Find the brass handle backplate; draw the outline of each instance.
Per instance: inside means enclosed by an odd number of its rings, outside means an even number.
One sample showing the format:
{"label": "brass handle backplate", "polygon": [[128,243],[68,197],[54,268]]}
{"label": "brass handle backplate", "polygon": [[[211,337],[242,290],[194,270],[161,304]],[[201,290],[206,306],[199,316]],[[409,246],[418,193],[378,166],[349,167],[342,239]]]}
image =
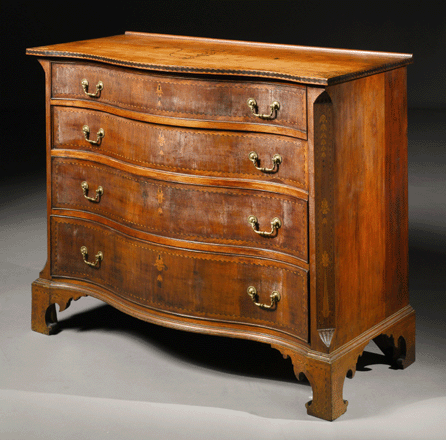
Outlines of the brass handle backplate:
{"label": "brass handle backplate", "polygon": [[271,301],[270,305],[265,304],[261,303],[258,302],[258,296],[256,288],[254,286],[250,286],[247,290],[248,295],[250,296],[254,304],[259,307],[265,309],[271,309],[275,308],[276,304],[280,301],[281,297],[280,293],[276,291],[273,291],[270,296]]}
{"label": "brass handle backplate", "polygon": [[280,106],[279,102],[275,101],[271,104],[270,105],[270,113],[269,115],[265,114],[260,114],[256,113],[257,107],[257,103],[255,99],[253,98],[249,98],[247,102],[247,103],[250,108],[253,115],[262,119],[272,119],[274,113],[278,111],[280,107]]}
{"label": "brass handle backplate", "polygon": [[102,186],[99,186],[96,190],[96,195],[94,198],[88,196],[88,192],[89,186],[87,182],[85,181],[84,180],[81,184],[81,189],[82,187],[84,197],[89,200],[93,202],[97,202],[97,204],[100,200],[101,195],[102,196],[104,191]]}
{"label": "brass handle backplate", "polygon": [[257,164],[259,160],[257,152],[253,151],[252,150],[249,154],[249,159],[254,165],[256,169],[262,172],[270,173],[278,171],[278,167],[282,162],[282,157],[278,154],[274,154],[272,158],[273,165],[272,168],[270,168],[258,167]]}
{"label": "brass handle backplate", "polygon": [[276,230],[278,230],[282,225],[282,223],[280,219],[276,217],[272,219],[271,224],[271,230],[270,232],[266,232],[257,230],[258,220],[256,216],[252,215],[251,214],[248,218],[249,225],[250,224],[251,224],[253,231],[262,236],[273,236]]}
{"label": "brass handle backplate", "polygon": [[103,90],[104,86],[103,82],[101,81],[98,82],[96,86],[96,92],[94,93],[89,93],[88,91],[89,83],[87,79],[83,79],[81,82],[81,84],[83,88],[85,94],[90,97],[99,97],[102,90]]}
{"label": "brass handle backplate", "polygon": [[97,133],[97,140],[90,140],[89,138],[90,130],[89,126],[85,125],[82,128],[82,130],[84,134],[85,140],[90,143],[96,145],[100,145],[102,139],[105,135],[105,133],[103,129],[101,127]]}
{"label": "brass handle backplate", "polygon": [[87,247],[86,246],[82,246],[80,250],[83,258],[84,263],[90,266],[95,267],[99,267],[100,263],[103,259],[103,254],[101,251],[97,252],[96,256],[95,257],[95,262],[92,263],[92,262],[87,261],[88,251]]}

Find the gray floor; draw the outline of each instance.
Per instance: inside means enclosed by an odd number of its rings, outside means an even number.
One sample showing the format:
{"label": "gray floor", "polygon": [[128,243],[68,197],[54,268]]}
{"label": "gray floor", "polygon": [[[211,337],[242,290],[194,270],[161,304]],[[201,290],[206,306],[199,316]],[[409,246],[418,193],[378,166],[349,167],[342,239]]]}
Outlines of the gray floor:
{"label": "gray floor", "polygon": [[446,439],[446,297],[445,280],[446,258],[446,112],[411,111],[409,141],[411,302],[417,311],[417,361],[405,371],[388,369],[375,347],[370,344],[354,378],[345,382],[344,397],[349,400],[348,412],[332,424],[306,415],[304,403],[311,398],[311,388],[294,380],[290,363],[266,345],[244,341],[190,334],[162,328],[135,320],[92,298],[82,298],[59,315],[62,330],[57,336],[47,337],[30,331],[30,285],[42,268],[46,257],[45,186],[41,176],[18,178],[0,186],[0,439],[6,439],[228,439]]}

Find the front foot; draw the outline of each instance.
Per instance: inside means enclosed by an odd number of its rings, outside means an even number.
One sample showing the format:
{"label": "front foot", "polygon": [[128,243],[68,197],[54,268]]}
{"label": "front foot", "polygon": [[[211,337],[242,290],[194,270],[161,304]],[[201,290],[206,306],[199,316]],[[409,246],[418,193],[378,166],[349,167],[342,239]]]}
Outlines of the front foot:
{"label": "front foot", "polygon": [[314,356],[307,353],[306,354],[273,345],[273,347],[281,351],[284,357],[290,357],[292,361],[296,378],[301,381],[305,376],[310,383],[313,393],[313,400],[306,403],[307,413],[311,415],[325,420],[332,421],[336,419],[347,411],[348,401],[343,399],[343,387],[346,375],[351,379],[356,371],[356,363],[364,348],[364,343],[354,349],[339,356],[334,359],[329,356]]}
{"label": "front foot", "polygon": [[350,371],[351,373],[350,377],[354,374],[356,367],[357,353],[352,356],[348,356],[348,359],[340,359],[332,363],[318,360],[311,360],[308,365],[306,371],[306,375],[311,384],[313,392],[313,399],[306,404],[308,414],[325,420],[332,421],[336,419],[347,411],[348,401],[343,399],[343,389],[345,378]]}
{"label": "front foot", "polygon": [[32,312],[31,327],[33,331],[48,335],[55,334],[59,331],[56,308],[56,303],[59,304],[60,311],[65,310],[70,304],[73,299],[76,300],[82,296],[87,296],[84,294],[74,294],[68,290],[56,289],[51,287],[51,282],[40,278],[32,283]]}

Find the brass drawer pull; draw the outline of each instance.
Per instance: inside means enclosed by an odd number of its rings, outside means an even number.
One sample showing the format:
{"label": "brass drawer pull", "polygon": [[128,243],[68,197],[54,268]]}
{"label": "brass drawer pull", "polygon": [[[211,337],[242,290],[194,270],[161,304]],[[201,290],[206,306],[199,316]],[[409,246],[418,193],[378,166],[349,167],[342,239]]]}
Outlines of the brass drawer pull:
{"label": "brass drawer pull", "polygon": [[86,246],[82,246],[81,248],[81,252],[83,259],[84,263],[90,266],[95,267],[99,267],[100,263],[103,259],[103,254],[101,251],[97,252],[96,256],[95,257],[95,261],[94,263],[87,261],[88,251],[87,247]]}
{"label": "brass drawer pull", "polygon": [[257,230],[258,220],[254,215],[250,215],[248,218],[248,222],[251,224],[253,231],[262,236],[270,236],[274,235],[275,231],[279,229],[282,225],[282,223],[280,219],[276,217],[272,219],[271,224],[271,231],[269,232],[259,231]]}
{"label": "brass drawer pull", "polygon": [[96,92],[94,93],[89,93],[88,90],[89,83],[87,79],[83,79],[81,82],[81,84],[83,88],[85,94],[90,97],[99,97],[102,90],[103,90],[104,86],[103,82],[101,81],[100,80],[96,86]]}
{"label": "brass drawer pull", "polygon": [[84,125],[82,129],[82,130],[84,134],[85,140],[92,144],[96,145],[100,145],[102,139],[105,135],[105,133],[103,129],[101,127],[97,133],[97,140],[90,140],[89,138],[90,130],[89,126],[85,125]]}
{"label": "brass drawer pull", "polygon": [[247,290],[248,295],[250,296],[252,300],[255,305],[261,308],[267,309],[271,309],[275,308],[276,304],[280,301],[281,297],[280,293],[276,291],[273,291],[270,296],[271,302],[271,304],[269,305],[257,302],[258,298],[257,290],[254,286],[250,286]]}
{"label": "brass drawer pull", "polygon": [[279,110],[280,106],[279,102],[275,101],[271,104],[270,105],[270,113],[269,115],[265,114],[260,114],[256,113],[257,105],[257,101],[253,98],[249,98],[247,102],[247,103],[250,108],[253,115],[262,119],[272,119],[274,112],[278,112],[276,111]]}
{"label": "brass drawer pull", "polygon": [[89,200],[93,202],[97,202],[97,204],[100,200],[101,195],[102,196],[104,191],[102,186],[99,186],[96,190],[96,195],[94,198],[87,195],[88,193],[89,186],[87,182],[85,181],[84,180],[81,184],[81,189],[82,187],[84,197]]}
{"label": "brass drawer pull", "polygon": [[278,154],[274,154],[272,158],[273,165],[272,168],[268,168],[258,167],[257,164],[259,160],[258,155],[255,151],[251,151],[249,154],[249,158],[254,165],[256,169],[262,172],[270,173],[278,171],[279,166],[282,162],[282,157]]}

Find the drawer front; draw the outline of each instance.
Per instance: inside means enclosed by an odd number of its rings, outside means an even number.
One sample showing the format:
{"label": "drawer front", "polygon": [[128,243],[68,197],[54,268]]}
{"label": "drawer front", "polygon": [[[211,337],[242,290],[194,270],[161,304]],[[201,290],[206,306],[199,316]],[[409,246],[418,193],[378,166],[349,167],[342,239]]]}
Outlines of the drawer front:
{"label": "drawer front", "polygon": [[[81,99],[108,104],[122,108],[155,115],[184,119],[256,124],[274,127],[282,127],[296,130],[296,136],[306,138],[306,87],[298,85],[292,85],[229,81],[221,81],[209,79],[195,79],[164,76],[117,68],[84,64],[62,63],[52,63],[52,97]],[[254,98],[258,106],[253,109],[259,114],[271,114],[270,105],[276,100],[279,104],[279,109],[272,111],[271,118],[262,118],[254,115],[248,103],[249,98]],[[96,94],[96,85],[102,82],[103,88],[97,92],[97,97],[87,96],[81,83],[85,78],[88,82],[87,92]]]}
{"label": "drawer front", "polygon": [[[53,157],[52,202],[54,208],[78,209],[98,214],[140,230],[164,236],[203,242],[211,242],[269,249],[287,253],[307,261],[307,202],[298,198],[259,191],[205,186],[160,181],[148,177],[137,175],[95,162]],[[253,228],[268,232],[272,231],[271,221],[277,217],[282,222],[281,227],[273,230],[272,236],[262,236],[256,233]],[[252,215],[259,221],[253,226],[247,219]],[[88,190],[84,196],[83,182],[87,182]],[[100,185],[103,190],[102,196],[96,192]],[[88,200],[86,196],[97,200]]]}
{"label": "drawer front", "polygon": [[[92,151],[142,166],[184,173],[226,177],[232,177],[280,182],[307,190],[307,142],[286,136],[231,131],[201,130],[164,126],[131,120],[102,112],[84,109],[60,107],[55,106],[52,110],[53,118],[53,148]],[[104,137],[100,139],[99,144],[92,144],[86,140],[83,128],[86,124],[90,128],[89,140],[97,141],[97,134],[100,129],[104,130]],[[275,154],[281,155],[281,164],[275,165],[272,159]],[[259,158],[255,163],[248,157],[253,150]],[[271,169],[271,171],[260,171],[254,167]]]}
{"label": "drawer front", "polygon": [[[90,222],[60,217],[51,217],[52,250],[52,274],[56,277],[69,277],[85,280],[101,285],[117,295],[147,307],[193,317],[252,324],[278,329],[308,341],[308,300],[306,271],[292,266],[271,264],[261,260],[247,258],[237,259],[221,255],[174,250],[131,238],[112,229]],[[257,302],[271,305],[270,295],[274,290],[280,293],[280,299],[272,309],[263,309],[255,305],[246,290],[252,285],[258,292]],[[93,267],[85,263],[80,249],[84,246],[88,249],[84,259],[93,264],[97,253],[101,251],[104,258]]]}

